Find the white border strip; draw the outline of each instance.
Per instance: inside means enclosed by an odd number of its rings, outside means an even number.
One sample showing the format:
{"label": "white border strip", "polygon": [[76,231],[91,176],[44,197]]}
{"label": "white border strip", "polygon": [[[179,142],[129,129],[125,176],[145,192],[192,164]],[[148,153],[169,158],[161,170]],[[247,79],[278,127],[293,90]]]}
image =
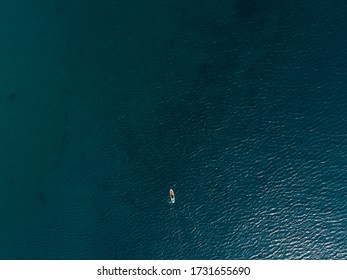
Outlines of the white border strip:
{"label": "white border strip", "polygon": [[[245,279],[249,280],[258,279],[270,280],[289,279],[324,279],[343,280],[347,279],[347,260],[327,261],[318,260],[316,261],[306,261],[308,260],[294,261],[287,260],[279,261],[253,261],[243,260],[230,261],[206,260],[200,261],[196,260],[186,261],[164,261],[158,260],[148,261],[112,261],[108,260],[102,261],[14,261],[5,260],[0,262],[0,279],[13,280],[11,279],[60,280],[79,279],[83,280],[106,279],[130,279],[128,280],[141,279],[146,280],[151,279],[155,280],[166,279],[218,279],[222,280],[227,279]],[[175,274],[180,271],[181,275],[123,275],[129,273],[145,273],[147,268],[147,273],[152,274],[155,268],[157,274],[163,271]],[[119,275],[99,275],[103,268],[111,270],[103,270],[103,273],[110,271]],[[239,275],[240,271],[249,271],[244,267],[249,267],[250,275]],[[232,275],[220,275],[224,272]]]}

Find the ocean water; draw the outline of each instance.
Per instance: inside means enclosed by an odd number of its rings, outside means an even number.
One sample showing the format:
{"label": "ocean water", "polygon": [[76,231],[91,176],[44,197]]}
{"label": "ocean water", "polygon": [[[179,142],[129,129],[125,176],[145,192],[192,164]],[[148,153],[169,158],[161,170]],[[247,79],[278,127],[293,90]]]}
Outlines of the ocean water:
{"label": "ocean water", "polygon": [[[337,1],[186,0],[146,1],[106,0],[94,1],[37,0],[33,1],[0,1],[0,88],[0,166],[0,259],[347,259],[347,38],[347,1]],[[175,184],[176,204],[169,204],[169,190]]]}

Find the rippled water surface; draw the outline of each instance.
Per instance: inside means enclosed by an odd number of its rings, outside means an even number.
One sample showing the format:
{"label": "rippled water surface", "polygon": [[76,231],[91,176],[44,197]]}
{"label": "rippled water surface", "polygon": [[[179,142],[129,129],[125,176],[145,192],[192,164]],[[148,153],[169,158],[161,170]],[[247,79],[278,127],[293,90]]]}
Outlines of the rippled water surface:
{"label": "rippled water surface", "polygon": [[[52,1],[37,0],[29,4],[25,1],[2,1],[0,11],[1,56],[0,129],[1,133],[0,218],[2,228],[0,236],[0,258],[5,259],[347,259],[347,111],[346,64],[347,1],[258,1],[254,0],[212,1]],[[175,184],[176,204],[169,204],[169,189]]]}

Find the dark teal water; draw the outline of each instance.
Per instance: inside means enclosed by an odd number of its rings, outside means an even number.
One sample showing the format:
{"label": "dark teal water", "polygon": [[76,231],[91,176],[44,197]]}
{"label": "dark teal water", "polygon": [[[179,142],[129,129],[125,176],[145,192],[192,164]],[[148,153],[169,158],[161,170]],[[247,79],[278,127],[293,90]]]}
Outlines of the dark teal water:
{"label": "dark teal water", "polygon": [[[32,1],[1,1],[0,6],[0,113],[0,192],[0,259],[347,259],[347,47],[347,1],[267,1],[254,0],[210,1],[132,1],[120,0],[98,1],[36,0]],[[175,182],[176,204],[169,204],[169,189]]]}

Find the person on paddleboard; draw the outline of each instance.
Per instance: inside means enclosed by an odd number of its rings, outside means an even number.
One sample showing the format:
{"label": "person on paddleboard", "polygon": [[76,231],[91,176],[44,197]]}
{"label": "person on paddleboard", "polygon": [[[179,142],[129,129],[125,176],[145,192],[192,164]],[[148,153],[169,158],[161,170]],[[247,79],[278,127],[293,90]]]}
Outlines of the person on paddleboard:
{"label": "person on paddleboard", "polygon": [[170,189],[170,199],[171,203],[175,203],[175,195],[173,189]]}

